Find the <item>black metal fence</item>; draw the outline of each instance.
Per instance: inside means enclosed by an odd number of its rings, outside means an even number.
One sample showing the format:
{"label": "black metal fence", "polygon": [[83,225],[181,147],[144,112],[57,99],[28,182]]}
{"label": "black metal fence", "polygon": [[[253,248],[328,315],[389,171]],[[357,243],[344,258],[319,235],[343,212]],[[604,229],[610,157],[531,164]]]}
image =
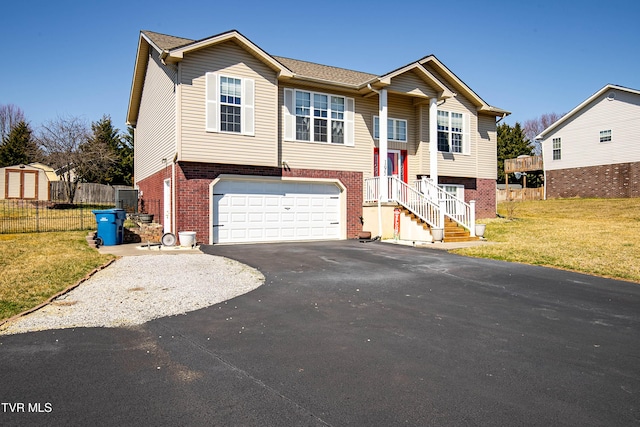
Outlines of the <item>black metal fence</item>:
{"label": "black metal fence", "polygon": [[[38,201],[9,199],[11,200],[0,200],[0,234],[43,232],[62,231],[91,230],[96,228],[96,219],[92,211],[117,207],[123,207],[129,214],[136,209],[123,201],[107,204],[78,204],[56,203],[48,201]],[[159,213],[153,219],[160,222],[160,201],[156,200],[144,201],[144,209]],[[139,203],[138,212],[143,212]]]}

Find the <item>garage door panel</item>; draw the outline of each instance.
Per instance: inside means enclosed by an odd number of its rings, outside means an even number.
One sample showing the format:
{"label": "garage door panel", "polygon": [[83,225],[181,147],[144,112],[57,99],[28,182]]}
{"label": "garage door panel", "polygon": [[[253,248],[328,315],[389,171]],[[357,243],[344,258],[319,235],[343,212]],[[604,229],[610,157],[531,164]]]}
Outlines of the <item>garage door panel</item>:
{"label": "garage door panel", "polygon": [[251,212],[249,213],[248,214],[248,221],[252,223],[260,223],[264,222],[264,217],[263,213],[257,212]]}
{"label": "garage door panel", "polygon": [[222,225],[213,230],[214,243],[233,243],[271,241],[288,241],[318,239],[340,239],[340,210],[339,189],[336,185],[328,183],[310,183],[279,181],[260,181],[222,180],[214,188],[214,224]]}

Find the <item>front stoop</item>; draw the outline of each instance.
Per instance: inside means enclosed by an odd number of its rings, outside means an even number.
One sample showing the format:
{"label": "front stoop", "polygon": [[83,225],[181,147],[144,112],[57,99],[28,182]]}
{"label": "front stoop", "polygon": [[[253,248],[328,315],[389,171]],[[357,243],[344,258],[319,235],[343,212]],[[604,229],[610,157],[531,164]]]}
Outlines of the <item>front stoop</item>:
{"label": "front stoop", "polygon": [[479,240],[478,236],[470,237],[470,231],[460,225],[454,221],[448,218],[445,219],[444,238],[444,243],[455,242],[464,242],[475,241]]}
{"label": "front stoop", "polygon": [[[449,218],[445,218],[444,237],[444,243],[453,242],[463,242],[478,241],[479,237],[471,237],[469,231]],[[426,231],[430,233],[430,227],[408,209],[403,209],[404,215],[410,218],[412,222],[421,227]]]}

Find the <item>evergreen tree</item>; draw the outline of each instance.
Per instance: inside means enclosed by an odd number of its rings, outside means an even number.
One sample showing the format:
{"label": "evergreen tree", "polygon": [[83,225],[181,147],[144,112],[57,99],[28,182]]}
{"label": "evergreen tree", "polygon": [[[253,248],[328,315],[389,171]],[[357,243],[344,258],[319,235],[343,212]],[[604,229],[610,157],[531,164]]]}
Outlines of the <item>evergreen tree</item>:
{"label": "evergreen tree", "polygon": [[133,151],[133,129],[130,125],[128,128],[128,133],[120,135],[119,141],[116,152],[118,159],[115,165],[113,166],[111,175],[112,175],[114,185],[133,185],[133,164],[134,160]]}
{"label": "evergreen tree", "polygon": [[113,127],[110,116],[105,115],[102,119],[91,124],[91,128],[92,132],[84,143],[79,146],[79,150],[82,156],[81,162],[76,168],[76,172],[82,181],[103,184],[113,184],[113,169],[116,165],[118,161],[117,151],[120,143],[120,138],[119,131]]}
{"label": "evergreen tree", "polygon": [[[505,123],[502,123],[497,126],[497,147],[498,169],[497,173],[498,177],[497,183],[505,183],[504,164],[504,160],[518,157],[520,155],[534,155],[534,147],[525,135],[524,131],[521,127],[520,123],[516,122],[514,126],[512,127]],[[512,173],[509,177],[509,183],[520,183]]]}
{"label": "evergreen tree", "polygon": [[25,121],[21,121],[14,125],[11,129],[0,145],[0,167],[31,163],[39,159],[38,155],[39,151],[36,143],[32,137],[32,131],[29,126]]}

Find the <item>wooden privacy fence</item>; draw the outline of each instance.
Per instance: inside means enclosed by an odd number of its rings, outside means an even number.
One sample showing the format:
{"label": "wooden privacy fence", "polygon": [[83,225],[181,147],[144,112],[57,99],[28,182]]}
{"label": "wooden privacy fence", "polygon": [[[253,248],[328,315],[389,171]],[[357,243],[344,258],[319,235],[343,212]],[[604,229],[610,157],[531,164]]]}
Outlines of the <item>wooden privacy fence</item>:
{"label": "wooden privacy fence", "polygon": [[[76,203],[95,203],[99,204],[106,203],[114,203],[115,199],[115,193],[116,189],[130,189],[133,187],[127,186],[111,186],[102,184],[90,183],[78,183],[74,201]],[[65,188],[65,183],[61,181],[52,181],[50,184],[50,201],[66,202],[67,198]]]}
{"label": "wooden privacy fence", "polygon": [[498,189],[496,197],[498,202],[509,200],[521,201],[534,200],[543,200],[544,196],[544,187],[540,187],[538,188],[506,189]]}

